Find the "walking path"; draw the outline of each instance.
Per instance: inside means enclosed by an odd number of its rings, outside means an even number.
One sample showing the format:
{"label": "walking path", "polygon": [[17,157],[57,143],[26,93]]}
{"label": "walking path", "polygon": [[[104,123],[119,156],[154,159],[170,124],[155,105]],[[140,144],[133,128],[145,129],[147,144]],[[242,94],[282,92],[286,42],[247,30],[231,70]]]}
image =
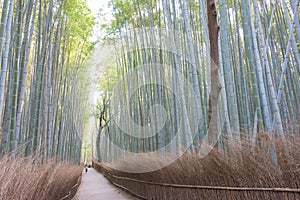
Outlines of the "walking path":
{"label": "walking path", "polygon": [[76,195],[73,200],[80,200],[134,200],[138,199],[134,197],[111,184],[102,174],[98,173],[95,169],[89,167],[88,172],[83,172],[82,181],[81,179],[81,184]]}

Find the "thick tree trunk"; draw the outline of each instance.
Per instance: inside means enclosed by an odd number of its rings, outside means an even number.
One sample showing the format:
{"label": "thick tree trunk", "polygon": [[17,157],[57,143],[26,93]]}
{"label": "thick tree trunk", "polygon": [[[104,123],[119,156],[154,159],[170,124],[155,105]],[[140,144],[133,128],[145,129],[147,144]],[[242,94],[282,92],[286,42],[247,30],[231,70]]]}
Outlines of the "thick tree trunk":
{"label": "thick tree trunk", "polygon": [[221,90],[221,86],[219,74],[219,60],[218,39],[219,27],[217,23],[217,16],[216,5],[214,0],[207,0],[207,6],[208,24],[210,44],[210,52],[211,62],[210,66],[211,78],[211,91],[209,97],[208,126],[209,124],[208,131],[208,140],[209,144],[215,144],[218,134],[218,127],[217,122],[218,122],[217,118],[218,114],[218,103],[219,95]]}
{"label": "thick tree trunk", "polygon": [[102,160],[101,156],[101,152],[100,147],[101,149],[100,141],[101,143],[100,139],[101,137],[102,127],[99,127],[99,128],[96,140],[96,147],[97,151],[98,161],[101,162]]}

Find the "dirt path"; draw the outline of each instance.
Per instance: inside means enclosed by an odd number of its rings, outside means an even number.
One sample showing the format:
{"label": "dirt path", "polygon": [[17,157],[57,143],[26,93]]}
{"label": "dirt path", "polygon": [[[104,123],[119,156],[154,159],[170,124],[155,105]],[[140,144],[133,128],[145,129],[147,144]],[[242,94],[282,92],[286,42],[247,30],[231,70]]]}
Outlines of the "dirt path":
{"label": "dirt path", "polygon": [[87,173],[83,172],[83,176],[82,179],[81,184],[75,197],[74,196],[74,200],[127,200],[136,200],[138,199],[134,197],[111,184],[102,174],[98,173],[95,169],[91,168],[90,167]]}

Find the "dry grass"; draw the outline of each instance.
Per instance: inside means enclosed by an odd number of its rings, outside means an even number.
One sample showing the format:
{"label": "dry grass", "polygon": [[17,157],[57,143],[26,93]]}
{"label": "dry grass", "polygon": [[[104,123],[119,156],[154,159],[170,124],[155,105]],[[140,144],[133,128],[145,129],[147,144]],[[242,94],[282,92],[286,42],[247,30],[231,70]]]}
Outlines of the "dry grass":
{"label": "dry grass", "polygon": [[[72,187],[77,183],[81,175],[82,171],[82,166],[76,166],[66,163],[57,163],[54,161],[50,161],[45,164],[34,164],[33,159],[29,158],[19,158],[15,160],[11,160],[7,158],[2,158],[0,161],[0,200],[14,200],[12,199],[20,200],[58,200],[67,195]],[[70,195],[67,199],[71,199],[75,195],[77,188],[74,188]]]}
{"label": "dry grass", "polygon": [[[294,138],[291,143],[287,144],[281,142],[277,142],[278,165],[275,166],[270,155],[270,145],[266,142],[254,151],[251,152],[248,147],[241,145],[229,145],[230,152],[225,155],[220,153],[215,149],[206,157],[201,159],[195,154],[186,154],[168,167],[156,171],[145,173],[128,173],[112,169],[109,165],[103,165],[94,161],[94,167],[103,173],[112,181],[127,188],[132,191],[148,199],[229,199],[227,200],[237,199],[300,199],[300,193],[275,192],[265,191],[231,191],[211,189],[202,189],[178,188],[156,185],[138,183],[130,180],[119,179],[114,176],[131,178],[150,182],[189,185],[214,186],[235,187],[270,188],[291,188],[300,189],[300,139]],[[135,157],[120,160],[112,165],[119,165],[118,169],[124,167],[133,169],[143,166],[147,166],[154,162],[165,162],[156,157],[145,157],[142,159]],[[288,146],[288,155],[285,154],[284,146]]]}

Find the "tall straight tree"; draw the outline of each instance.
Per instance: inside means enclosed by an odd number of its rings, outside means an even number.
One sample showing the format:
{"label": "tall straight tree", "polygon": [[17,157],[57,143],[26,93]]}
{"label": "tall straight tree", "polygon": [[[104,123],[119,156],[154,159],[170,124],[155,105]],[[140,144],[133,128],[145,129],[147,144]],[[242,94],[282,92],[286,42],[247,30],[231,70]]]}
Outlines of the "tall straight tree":
{"label": "tall straight tree", "polygon": [[[86,104],[78,104],[79,100],[84,102],[83,98],[86,84],[88,78],[78,74],[85,69],[85,60],[92,54],[94,43],[89,41],[94,21],[85,1],[80,0],[75,3],[69,0],[60,1],[36,0],[19,0],[15,1],[5,0],[2,7],[1,29],[0,33],[1,43],[0,106],[0,124],[1,128],[0,143],[0,156],[10,152],[15,156],[28,156],[35,153],[37,158],[45,161],[55,156],[67,160],[79,162],[80,158],[81,137],[85,115]],[[63,148],[60,154],[56,153],[59,146]],[[77,10],[76,15],[71,14],[73,10]],[[57,126],[62,123],[63,127]],[[62,142],[57,140],[63,138]],[[83,20],[78,22],[78,18]]]}
{"label": "tall straight tree", "polygon": [[[8,15],[8,17],[5,32],[6,32],[6,36],[4,48],[3,61],[2,60],[0,79],[0,120],[2,121],[3,108],[4,96],[5,89],[6,85],[6,80],[8,64],[9,49],[11,37],[11,31],[13,14],[14,2],[14,0],[10,0]],[[5,10],[4,11],[5,13]]]}
{"label": "tall straight tree", "polygon": [[219,56],[218,41],[219,31],[220,27],[218,26],[217,19],[217,13],[216,4],[214,0],[207,0],[207,8],[208,24],[210,44],[210,54],[211,62],[210,66],[211,84],[211,91],[209,97],[208,123],[208,142],[212,142],[216,139],[218,131],[217,119],[218,113],[218,102],[221,89],[221,85],[219,75]]}

